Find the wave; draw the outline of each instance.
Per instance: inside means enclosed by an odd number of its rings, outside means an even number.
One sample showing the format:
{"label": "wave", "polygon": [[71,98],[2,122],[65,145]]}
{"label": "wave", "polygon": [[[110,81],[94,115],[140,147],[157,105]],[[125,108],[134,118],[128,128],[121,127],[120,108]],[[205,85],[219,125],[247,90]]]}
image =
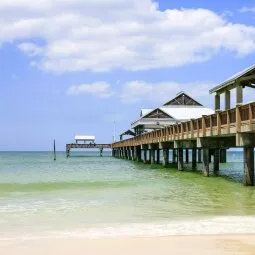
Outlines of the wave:
{"label": "wave", "polygon": [[116,226],[83,228],[79,229],[67,229],[59,231],[44,232],[38,233],[27,233],[24,235],[18,235],[0,238],[0,240],[19,240],[46,239],[50,238],[63,239],[69,238],[94,239],[108,237],[153,237],[176,236],[206,235],[243,234],[255,234],[255,216],[223,216],[221,217],[216,217],[198,220],[190,220],[174,221],[166,223],[140,223],[128,224]]}
{"label": "wave", "polygon": [[95,189],[116,188],[120,188],[134,186],[136,185],[136,182],[128,181],[82,181],[80,182],[76,181],[66,182],[62,181],[64,182],[45,182],[23,183],[0,183],[0,196],[2,194],[1,193],[12,192],[19,192],[40,191],[49,191],[67,189]]}

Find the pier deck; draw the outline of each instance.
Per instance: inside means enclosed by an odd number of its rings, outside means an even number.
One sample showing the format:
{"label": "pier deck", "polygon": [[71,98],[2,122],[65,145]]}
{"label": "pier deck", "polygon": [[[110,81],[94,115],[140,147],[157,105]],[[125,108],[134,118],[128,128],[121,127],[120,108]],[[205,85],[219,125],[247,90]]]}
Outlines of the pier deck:
{"label": "pier deck", "polygon": [[66,144],[66,153],[67,157],[70,157],[70,153],[71,149],[99,149],[100,151],[100,155],[102,156],[103,149],[107,149],[109,148],[110,150],[111,146],[110,144],[84,144],[76,143],[72,143],[70,144]]}
{"label": "pier deck", "polygon": [[[255,102],[239,105],[235,108],[224,111],[217,110],[215,114],[199,118],[173,125],[168,126],[164,128],[140,135],[133,138],[120,141],[112,144],[113,154],[115,157],[131,159],[141,161],[141,151],[143,151],[143,161],[152,163],[159,162],[159,151],[163,149],[163,162],[164,166],[168,166],[169,156],[169,149],[173,149],[173,163],[178,163],[178,169],[183,171],[183,149],[187,150],[192,149],[192,167],[195,168],[197,162],[201,161],[201,150],[203,157],[203,167],[205,176],[209,176],[209,165],[212,154],[214,157],[214,172],[218,171],[221,158],[224,157],[224,150],[234,147],[240,147],[244,148],[244,185],[254,185],[254,157],[255,135]],[[151,155],[147,161],[147,149]],[[188,162],[188,153],[186,153],[186,162]],[[155,159],[155,151],[157,151],[157,159]]]}

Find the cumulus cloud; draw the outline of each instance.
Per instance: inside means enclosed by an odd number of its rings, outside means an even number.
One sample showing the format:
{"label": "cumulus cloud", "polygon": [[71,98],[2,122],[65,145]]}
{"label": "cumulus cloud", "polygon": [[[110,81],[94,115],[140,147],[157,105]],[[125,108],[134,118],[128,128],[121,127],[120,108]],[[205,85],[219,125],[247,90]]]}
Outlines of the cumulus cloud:
{"label": "cumulus cloud", "polygon": [[241,13],[254,12],[255,12],[255,6],[253,7],[243,7],[239,10]]}
{"label": "cumulus cloud", "polygon": [[33,56],[42,55],[43,53],[43,48],[36,45],[37,44],[31,43],[22,43],[18,45],[18,48],[23,52],[28,55],[32,57]]}
{"label": "cumulus cloud", "polygon": [[169,81],[169,82],[152,83],[148,83],[144,81],[132,81],[125,84],[124,85],[120,94],[120,98],[122,102],[130,104],[145,101],[152,103],[156,103],[161,104],[175,97],[177,93],[182,91],[187,92],[190,96],[201,99],[209,95],[209,89],[215,85],[211,83],[195,83],[183,84]]}
{"label": "cumulus cloud", "polygon": [[[134,70],[147,70],[157,68],[175,67],[197,62],[206,61],[222,50],[229,51],[236,55],[241,56],[249,54],[255,51],[255,27],[227,22],[227,18],[207,9],[167,9],[163,11],[158,8],[158,4],[151,0],[53,0],[42,0],[38,1],[22,0],[0,0],[0,44],[6,42],[21,43],[18,47],[35,61],[34,65],[44,70],[53,72],[90,71],[107,71],[115,69]],[[35,38],[43,42],[43,46],[35,45]]]}
{"label": "cumulus cloud", "polygon": [[72,86],[65,92],[69,95],[75,95],[90,94],[100,98],[108,98],[114,95],[114,93],[111,88],[110,84],[109,84],[105,82],[98,82],[90,84],[74,85]]}

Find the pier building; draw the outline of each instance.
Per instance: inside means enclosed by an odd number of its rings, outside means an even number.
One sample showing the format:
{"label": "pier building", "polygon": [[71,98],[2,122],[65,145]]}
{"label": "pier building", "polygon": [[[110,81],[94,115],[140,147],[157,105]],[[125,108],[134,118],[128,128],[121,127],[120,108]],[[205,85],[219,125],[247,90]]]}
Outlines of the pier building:
{"label": "pier building", "polygon": [[[191,158],[192,168],[195,170],[200,161],[203,165],[203,172],[206,177],[212,174],[217,174],[220,168],[220,159],[223,154],[223,157],[227,149],[236,147],[243,148],[244,154],[244,176],[243,181],[244,185],[254,185],[254,158],[255,136],[255,102],[243,103],[243,89],[246,87],[255,88],[255,64],[228,79],[214,88],[210,90],[210,94],[215,93],[215,108],[216,112],[210,113],[198,113],[202,116],[187,115],[188,120],[174,114],[173,108],[170,113],[159,108],[152,110],[143,110],[140,119],[132,124],[132,128],[137,128],[134,137],[116,142],[112,144],[113,156],[120,158],[131,159],[137,161],[144,161],[145,163],[160,164],[160,151],[163,151],[163,164],[166,168],[169,163],[169,153],[172,152],[172,163],[177,165],[178,170],[184,171],[184,151],[186,151],[186,163],[189,163],[189,150],[191,150],[192,160]],[[230,96],[230,91],[236,88],[236,104],[231,109]],[[225,102],[223,111],[220,108],[220,95],[225,94]],[[173,123],[164,122],[164,117],[170,120],[172,116]],[[145,122],[145,119],[154,119],[151,123]],[[169,105],[175,104],[175,100],[172,100]],[[157,119],[163,120],[157,125]],[[212,161],[212,173],[209,166]],[[147,129],[151,129],[151,131],[146,133]],[[173,120],[178,118],[182,121]],[[188,94],[183,97],[187,98]],[[157,128],[154,126],[156,122]]]}

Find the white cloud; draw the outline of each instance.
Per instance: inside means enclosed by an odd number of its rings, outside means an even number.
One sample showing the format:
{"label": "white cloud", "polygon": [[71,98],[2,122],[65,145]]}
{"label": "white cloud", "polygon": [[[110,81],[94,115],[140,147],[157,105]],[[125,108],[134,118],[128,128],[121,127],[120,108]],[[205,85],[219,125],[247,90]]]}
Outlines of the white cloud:
{"label": "white cloud", "polygon": [[114,95],[114,93],[111,89],[110,84],[109,84],[105,82],[97,82],[90,84],[74,85],[69,88],[66,92],[69,95],[73,95],[90,94],[100,98],[108,98]]}
{"label": "white cloud", "polygon": [[[227,22],[227,18],[206,9],[168,9],[164,11],[159,10],[158,5],[151,0],[42,0],[38,1],[22,0],[0,0],[0,43],[9,42],[18,43],[20,49],[31,57],[34,65],[46,71],[59,72],[88,70],[93,71],[108,71],[114,69],[137,70],[146,70],[155,68],[183,66],[190,63],[206,61],[222,50],[229,51],[238,56],[242,56],[255,52],[255,27]],[[40,46],[35,44],[35,38],[40,39]]]}
{"label": "white cloud", "polygon": [[[170,81],[150,83],[142,80],[130,81],[124,84],[118,86],[114,89],[109,83],[105,82],[97,82],[90,84],[86,84],[75,86],[71,86],[66,92],[67,95],[77,95],[90,94],[102,98],[107,98],[114,97],[119,100],[123,103],[126,104],[145,103],[151,107],[162,104],[175,97],[177,93],[183,91],[187,93],[191,96],[199,100],[203,104],[209,106],[207,102],[213,102],[212,95],[209,95],[209,90],[216,85],[210,82],[182,83],[174,82]],[[110,114],[105,117],[112,120],[115,119],[116,121],[124,116],[113,116]]]}
{"label": "white cloud", "polygon": [[[195,83],[183,84],[175,82],[170,82],[148,83],[144,81],[132,81],[127,83],[123,86],[120,98],[123,103],[128,103],[130,104],[145,101],[152,103],[162,104],[171,99],[175,97],[177,93],[183,91],[187,93],[191,96],[198,99],[203,99],[209,96],[209,89],[215,85],[207,82],[203,83]],[[206,99],[201,101],[206,102]]]}
{"label": "white cloud", "polygon": [[239,11],[242,13],[253,12],[255,12],[255,7],[242,7]]}
{"label": "white cloud", "polygon": [[23,52],[32,57],[33,56],[35,56],[43,54],[43,48],[36,45],[37,44],[31,43],[22,43],[18,45],[18,48]]}

